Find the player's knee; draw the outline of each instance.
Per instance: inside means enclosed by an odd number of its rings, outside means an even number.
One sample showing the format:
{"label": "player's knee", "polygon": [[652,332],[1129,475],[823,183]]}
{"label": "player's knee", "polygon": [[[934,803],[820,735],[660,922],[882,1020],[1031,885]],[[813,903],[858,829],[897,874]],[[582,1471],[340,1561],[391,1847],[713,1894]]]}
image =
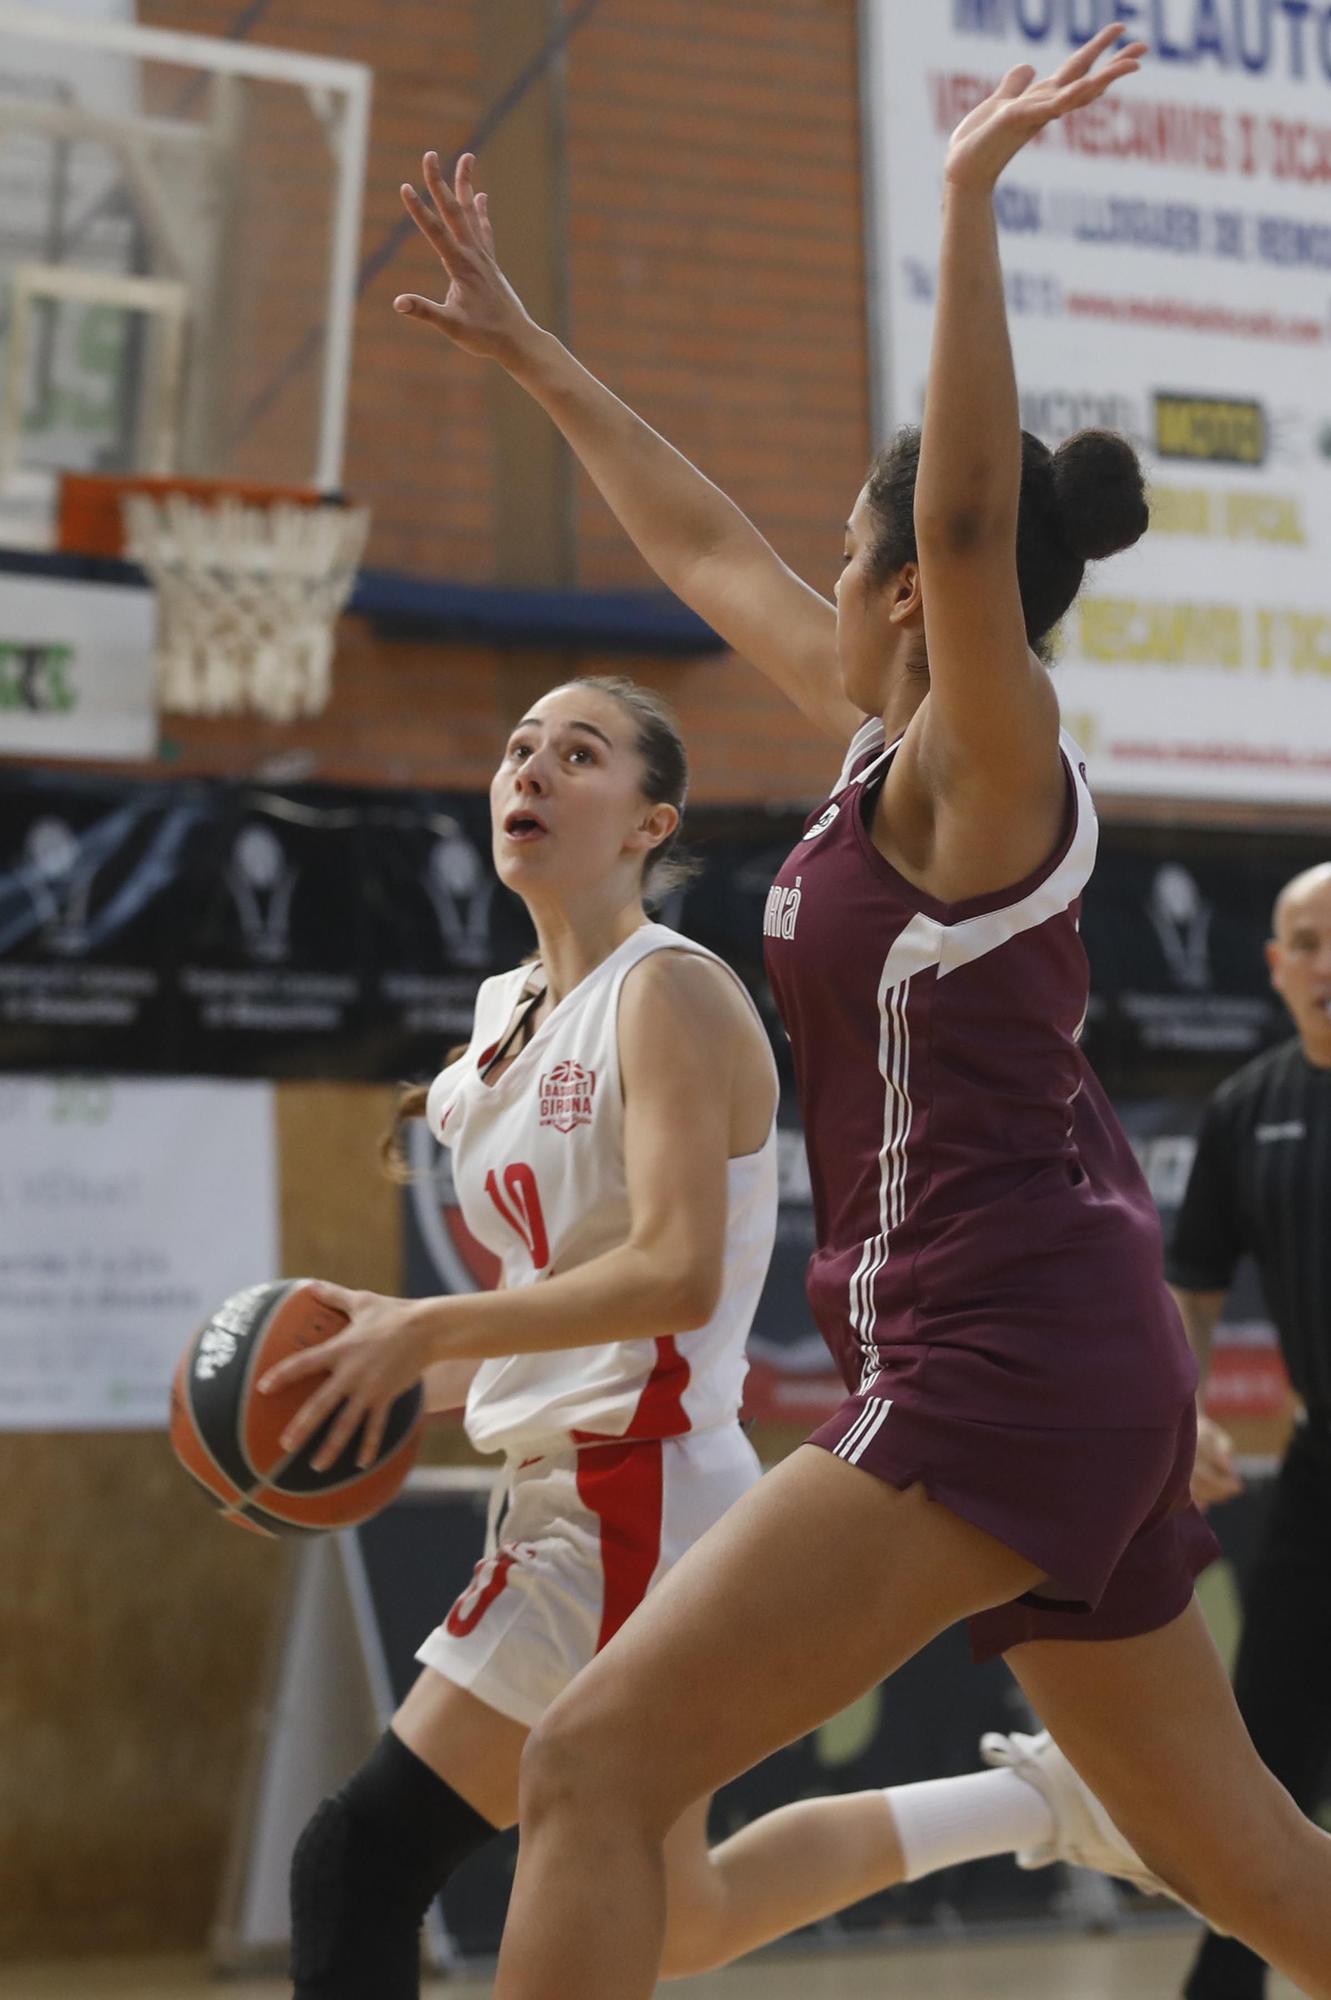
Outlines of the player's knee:
{"label": "player's knee", "polygon": [[1212,1830],[1198,1825],[1191,1810],[1176,1811],[1174,1802],[1152,1802],[1134,1813],[1119,1801],[1114,1816],[1120,1831],[1147,1870],[1175,1896],[1200,1914],[1210,1914],[1202,1908],[1203,1885],[1213,1876]]}
{"label": "player's knee", "polygon": [[1246,1939],[1264,1939],[1283,1930],[1299,1900],[1306,1873],[1302,1865],[1307,1844],[1326,1839],[1303,1816],[1286,1793],[1273,1782],[1264,1800],[1247,1802],[1242,1829],[1230,1824],[1219,1838],[1207,1838],[1184,1864],[1193,1893],[1179,1891],[1216,1929]]}
{"label": "player's knee", "polygon": [[584,1733],[576,1721],[565,1722],[557,1703],[531,1732],[524,1747],[519,1768],[519,1812],[521,1825],[527,1829],[550,1813],[573,1809],[589,1794],[586,1767],[580,1763],[579,1750]]}
{"label": "player's knee", "polygon": [[349,1814],[341,1798],[324,1799],[304,1828],[293,1851],[290,1876],[291,1974],[298,1988],[328,1976],[336,1963],[338,1918],[342,1890],[352,1870],[353,1830]]}
{"label": "player's knee", "polygon": [[303,1830],[293,1853],[290,1881],[293,1977],[297,2000],[414,2000],[418,1990],[419,1928],[432,1900],[461,1861],[493,1837],[494,1829],[391,1733],[341,1791],[320,1804]]}
{"label": "player's knee", "polygon": [[1142,1830],[1133,1843],[1146,1865],[1173,1893],[1222,1933],[1264,1936],[1290,1895],[1290,1883],[1298,1879],[1295,1850],[1306,1829],[1292,1803],[1273,1786],[1267,1798],[1246,1800],[1243,1814],[1251,1823],[1242,1830],[1232,1821],[1217,1825],[1199,1823],[1192,1815],[1178,1829]]}
{"label": "player's knee", "polygon": [[418,1989],[419,1929],[425,1905],[417,1909],[406,1882],[384,1868],[370,1829],[360,1822],[344,1793],[324,1800],[309,1820],[294,1849],[290,1876],[291,1964],[296,2000],[369,2000],[372,1990],[388,2000],[414,2000]]}
{"label": "player's knee", "polygon": [[575,1690],[559,1698],[531,1733],[522,1754],[519,1778],[520,1818],[525,1827],[552,1812],[571,1812],[633,1797],[634,1759],[622,1754],[613,1722]]}

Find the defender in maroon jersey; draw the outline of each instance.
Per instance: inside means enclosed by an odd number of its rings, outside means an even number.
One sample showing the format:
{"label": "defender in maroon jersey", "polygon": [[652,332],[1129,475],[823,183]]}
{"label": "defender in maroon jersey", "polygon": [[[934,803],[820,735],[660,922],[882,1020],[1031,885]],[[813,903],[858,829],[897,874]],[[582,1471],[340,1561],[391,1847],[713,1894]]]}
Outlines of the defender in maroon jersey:
{"label": "defender in maroon jersey", "polygon": [[[546,1714],[523,1755],[521,1853],[495,2000],[648,2000],[661,1962],[666,1838],[693,1801],[845,1707],[959,1618],[975,1619],[981,1646],[998,1646],[1068,1757],[1151,1868],[1320,2000],[1331,2000],[1331,1841],[1305,1820],[1254,1755],[1190,1584],[1212,1544],[1185,1497],[1193,1444],[1192,1369],[1163,1291],[1158,1240],[1136,1167],[1076,1048],[1085,988],[1075,911],[1094,848],[1093,817],[1039,648],[1076,597],[1087,564],[1133,543],[1148,522],[1139,465],[1123,439],[1086,433],[1053,454],[1021,431],[992,199],[998,175],[1034,135],[1134,72],[1146,50],[1110,24],[1044,83],[1023,65],[962,122],[948,150],[933,355],[922,432],[903,435],[877,463],[851,514],[835,610],[795,578],[741,513],[552,342],[515,328],[511,294],[494,280],[483,208],[458,200],[448,300],[408,306],[502,361],[558,423],[628,531],[667,583],[845,744],[871,715],[840,786],[776,886],[767,917],[774,971],[795,1039],[818,1190],[819,1247],[810,1291],[853,1390],[837,1425],[784,1460],[707,1533]],[[883,1815],[870,1794],[863,1819],[867,1850],[881,1842]]]}
{"label": "defender in maroon jersey", "polygon": [[[972,1621],[981,1657],[1032,1636],[1124,1636],[1166,1623],[1187,1605],[1194,1575],[1215,1553],[1215,1541],[1188,1499],[1196,1367],[1163,1280],[1158,1214],[1130,1147],[1079,1047],[1089,981],[1079,930],[1080,897],[1094,863],[1098,829],[1080,752],[1063,735],[1064,820],[1053,855],[1014,888],[945,903],[905,877],[873,843],[874,814],[899,743],[885,748],[882,722],[870,721],[855,737],[838,785],[777,877],[764,926],[768,974],[792,1043],[810,1163],[818,1244],[807,1281],[814,1313],[852,1395],[813,1441],[902,1488],[914,1483],[1039,1564],[1050,1580],[1021,1601]],[[1104,1463],[1087,1479],[1088,1433],[1093,1427]]]}

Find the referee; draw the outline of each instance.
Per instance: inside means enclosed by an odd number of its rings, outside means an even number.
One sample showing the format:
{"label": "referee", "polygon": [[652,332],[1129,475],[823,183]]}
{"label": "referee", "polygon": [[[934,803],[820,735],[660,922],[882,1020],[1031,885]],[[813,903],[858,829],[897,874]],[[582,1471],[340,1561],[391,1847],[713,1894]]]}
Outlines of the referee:
{"label": "referee", "polygon": [[[1257,1562],[1245,1600],[1245,1624],[1235,1676],[1236,1696],[1258,1753],[1306,1813],[1316,1813],[1331,1772],[1331,863],[1291,880],[1277,900],[1267,956],[1272,983],[1292,1015],[1298,1034],[1246,1066],[1218,1089],[1208,1104],[1166,1267],[1205,1381],[1215,1326],[1238,1261],[1245,1252],[1254,1258],[1303,1414],[1281,1470]],[[1263,2000],[1267,1969],[1244,1945],[1207,1933],[1184,1989],[1185,2000]],[[1216,1423],[1202,1419],[1192,1495],[1204,1508],[1241,1491],[1228,1438]]]}

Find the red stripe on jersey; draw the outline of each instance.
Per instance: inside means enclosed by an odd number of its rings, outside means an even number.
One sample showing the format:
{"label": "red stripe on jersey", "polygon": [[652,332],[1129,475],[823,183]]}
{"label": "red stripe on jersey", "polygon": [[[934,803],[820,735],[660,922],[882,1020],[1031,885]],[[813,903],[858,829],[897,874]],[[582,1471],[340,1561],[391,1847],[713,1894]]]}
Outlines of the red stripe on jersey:
{"label": "red stripe on jersey", "polygon": [[584,1504],[599,1519],[603,1586],[603,1611],[596,1649],[601,1651],[645,1597],[660,1558],[663,1505],[663,1452],[659,1441],[591,1447],[578,1453],[577,1490]]}
{"label": "red stripe on jersey", "polygon": [[[683,1399],[691,1378],[691,1365],[678,1349],[676,1335],[656,1338],[656,1358],[629,1425],[614,1441],[643,1441],[683,1435],[691,1430],[691,1422],[684,1408]],[[570,1434],[575,1444],[597,1443],[603,1439],[611,1441],[606,1433],[573,1429]]]}
{"label": "red stripe on jersey", "polygon": [[683,1405],[683,1399],[691,1378],[690,1363],[679,1353],[676,1336],[663,1336],[656,1339],[656,1360],[651,1374],[642,1392],[632,1420],[623,1435],[627,1439],[677,1436],[686,1433],[692,1426]]}

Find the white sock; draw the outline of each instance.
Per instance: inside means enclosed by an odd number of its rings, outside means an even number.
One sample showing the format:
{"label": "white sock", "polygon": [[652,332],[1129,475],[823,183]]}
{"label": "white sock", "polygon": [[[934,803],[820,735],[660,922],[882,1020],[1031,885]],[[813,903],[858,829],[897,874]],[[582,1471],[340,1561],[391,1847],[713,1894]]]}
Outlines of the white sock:
{"label": "white sock", "polygon": [[1056,1826],[1052,1812],[1038,1791],[1010,1770],[997,1770],[887,1789],[885,1796],[894,1817],[905,1863],[905,1881],[915,1881],[947,1866],[1038,1847],[1053,1837]]}

